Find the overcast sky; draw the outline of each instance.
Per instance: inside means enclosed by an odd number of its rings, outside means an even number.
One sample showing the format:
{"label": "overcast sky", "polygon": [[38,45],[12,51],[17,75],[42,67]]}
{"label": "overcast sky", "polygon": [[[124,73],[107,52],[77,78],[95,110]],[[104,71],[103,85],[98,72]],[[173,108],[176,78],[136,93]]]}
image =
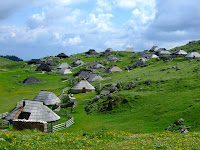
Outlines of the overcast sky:
{"label": "overcast sky", "polygon": [[42,57],[56,55],[63,52],[69,55],[87,51],[92,48],[99,52],[103,51],[107,48],[112,48],[115,50],[123,50],[127,47],[133,47],[134,50],[141,51],[148,49],[155,45],[159,47],[164,47],[168,49],[185,44],[192,40],[196,40],[200,39],[200,8],[199,10],[200,0],[113,0],[29,0],[1,0],[0,9],[0,55],[15,55],[26,60],[33,58],[40,58]]}

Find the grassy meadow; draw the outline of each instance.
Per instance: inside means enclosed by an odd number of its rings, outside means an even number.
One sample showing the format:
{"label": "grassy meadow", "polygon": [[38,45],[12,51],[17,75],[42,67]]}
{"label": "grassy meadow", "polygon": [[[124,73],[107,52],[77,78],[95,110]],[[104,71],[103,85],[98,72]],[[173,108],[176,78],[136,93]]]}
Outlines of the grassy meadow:
{"label": "grassy meadow", "polygon": [[[189,60],[182,58],[174,58],[168,61],[153,59],[147,62],[147,67],[140,67],[129,71],[125,70],[125,66],[136,64],[130,61],[139,59],[139,55],[132,57],[134,53],[119,52],[117,56],[123,61],[106,65],[108,68],[111,64],[115,64],[125,71],[120,73],[110,74],[102,72],[102,69],[98,69],[94,72],[101,72],[100,75],[104,77],[109,77],[109,79],[97,82],[91,82],[95,87],[99,87],[101,82],[101,87],[108,84],[122,82],[123,85],[127,85],[131,81],[135,82],[136,87],[130,90],[121,90],[113,95],[125,98],[128,102],[125,104],[117,104],[113,110],[104,112],[94,111],[88,114],[84,109],[88,104],[88,100],[95,97],[97,93],[89,93],[73,94],[78,101],[78,105],[76,106],[73,114],[75,123],[67,129],[54,133],[42,133],[36,130],[31,130],[17,131],[12,129],[0,130],[0,138],[3,138],[7,141],[0,141],[0,149],[101,149],[192,149],[200,149],[198,142],[200,139],[200,101],[195,99],[200,99],[200,61],[196,59]],[[0,100],[1,106],[0,113],[10,111],[15,107],[17,102],[21,101],[23,98],[32,100],[41,90],[48,90],[53,91],[58,97],[64,88],[71,87],[71,75],[58,75],[56,72],[48,73],[35,72],[36,66],[32,67],[28,66],[23,67],[24,62],[17,63],[4,59],[0,59]],[[190,134],[182,135],[176,132],[166,132],[165,129],[180,117],[184,119],[183,125],[189,127]],[[88,57],[77,53],[76,58],[80,58],[84,62],[102,61],[108,58],[95,56]],[[34,76],[41,80],[42,84],[28,85],[23,85],[21,82],[29,76]],[[64,122],[69,118],[64,114],[68,109],[62,108],[58,114],[62,118],[56,124]],[[74,73],[87,66],[84,65],[71,71]],[[66,62],[70,64],[76,57],[69,60],[61,60],[61,62]],[[68,76],[68,80],[64,83],[62,78]],[[101,105],[101,101],[94,103],[97,106]],[[54,66],[53,70],[57,70]],[[111,52],[114,54],[117,52]]]}

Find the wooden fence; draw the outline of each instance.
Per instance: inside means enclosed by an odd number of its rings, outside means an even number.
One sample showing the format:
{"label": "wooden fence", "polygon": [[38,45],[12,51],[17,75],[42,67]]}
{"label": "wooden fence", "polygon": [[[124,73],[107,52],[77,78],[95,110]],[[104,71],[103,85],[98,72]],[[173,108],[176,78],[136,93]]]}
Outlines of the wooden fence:
{"label": "wooden fence", "polygon": [[52,131],[52,132],[56,132],[67,128],[73,124],[74,122],[74,118],[72,117],[71,119],[66,122],[53,126]]}
{"label": "wooden fence", "polygon": [[5,117],[9,114],[9,112],[5,112],[5,113],[0,114],[0,119],[4,118]]}
{"label": "wooden fence", "polygon": [[8,125],[8,129],[10,126],[10,122],[5,120],[2,120],[1,125],[2,127],[6,125]]}

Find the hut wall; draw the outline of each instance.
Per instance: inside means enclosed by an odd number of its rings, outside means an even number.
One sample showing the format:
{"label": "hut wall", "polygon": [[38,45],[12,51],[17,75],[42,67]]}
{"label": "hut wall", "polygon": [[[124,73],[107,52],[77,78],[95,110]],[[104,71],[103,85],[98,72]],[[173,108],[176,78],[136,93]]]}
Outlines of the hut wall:
{"label": "hut wall", "polygon": [[17,120],[13,120],[13,129],[21,130],[28,129],[36,129],[43,132],[47,132],[47,122],[39,121],[32,121],[28,120],[16,119]]}

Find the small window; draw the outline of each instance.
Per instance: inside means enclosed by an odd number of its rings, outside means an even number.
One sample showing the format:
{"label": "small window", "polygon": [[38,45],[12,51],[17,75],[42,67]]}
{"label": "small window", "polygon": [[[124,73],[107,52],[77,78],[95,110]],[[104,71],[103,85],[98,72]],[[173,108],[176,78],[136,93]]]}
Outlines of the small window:
{"label": "small window", "polygon": [[31,113],[25,112],[21,112],[18,118],[19,119],[24,119],[28,120]]}

